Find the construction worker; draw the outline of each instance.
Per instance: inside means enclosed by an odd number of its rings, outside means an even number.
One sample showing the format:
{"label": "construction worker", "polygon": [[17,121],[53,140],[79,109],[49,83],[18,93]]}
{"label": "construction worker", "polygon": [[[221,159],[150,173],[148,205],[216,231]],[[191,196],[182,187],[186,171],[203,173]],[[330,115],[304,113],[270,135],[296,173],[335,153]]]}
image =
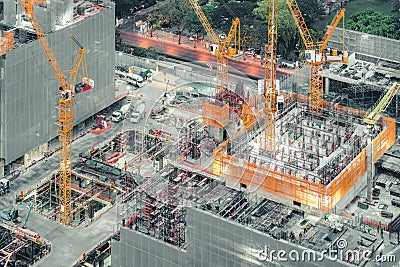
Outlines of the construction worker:
{"label": "construction worker", "polygon": [[87,257],[86,253],[84,253],[82,254],[81,263],[85,263],[87,259]]}
{"label": "construction worker", "polygon": [[303,227],[303,230],[305,234],[306,232],[307,227],[306,223]]}
{"label": "construction worker", "polygon": [[22,203],[24,199],[24,192],[22,191],[20,191],[20,194],[16,196],[16,201],[17,205],[18,203]]}
{"label": "construction worker", "polygon": [[41,243],[40,238],[40,236],[38,235],[33,236],[35,237],[35,242],[36,244],[40,244]]}
{"label": "construction worker", "polygon": [[290,242],[294,239],[294,235],[293,231],[291,231],[289,237],[289,242]]}

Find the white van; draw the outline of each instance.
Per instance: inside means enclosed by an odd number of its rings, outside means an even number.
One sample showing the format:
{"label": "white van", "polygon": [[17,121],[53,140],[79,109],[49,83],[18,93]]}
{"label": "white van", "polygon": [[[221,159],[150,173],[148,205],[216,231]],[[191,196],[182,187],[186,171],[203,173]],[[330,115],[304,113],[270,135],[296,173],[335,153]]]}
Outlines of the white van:
{"label": "white van", "polygon": [[115,70],[115,74],[118,78],[123,80],[126,79],[127,75],[127,73],[119,70]]}
{"label": "white van", "polygon": [[127,81],[134,85],[138,87],[140,87],[144,86],[144,79],[139,75],[132,73],[128,73],[127,76]]}

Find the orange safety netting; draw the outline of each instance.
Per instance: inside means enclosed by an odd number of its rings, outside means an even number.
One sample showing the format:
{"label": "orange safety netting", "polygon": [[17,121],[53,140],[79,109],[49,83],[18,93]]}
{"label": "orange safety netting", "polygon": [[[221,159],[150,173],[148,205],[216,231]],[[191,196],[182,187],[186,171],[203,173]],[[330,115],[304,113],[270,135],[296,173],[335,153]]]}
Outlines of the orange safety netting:
{"label": "orange safety netting", "polygon": [[223,104],[217,103],[211,103],[207,101],[206,100],[203,104],[202,111],[203,123],[219,128],[222,128],[228,125],[229,121],[229,104],[221,105]]}
{"label": "orange safety netting", "polygon": [[[274,195],[295,201],[326,212],[331,210],[334,206],[353,186],[366,171],[367,161],[365,147],[352,161],[331,183],[325,185],[263,166],[227,154],[227,150],[230,142],[238,136],[235,136],[222,143],[214,150],[213,173],[239,183],[241,183],[256,189],[261,189]],[[383,117],[381,120],[382,132],[374,139],[374,163],[394,144],[396,136],[395,120],[390,118]],[[341,106],[335,105],[336,109],[358,116],[364,116],[365,112]],[[325,102],[323,106],[328,107],[330,103]],[[300,97],[296,97],[298,101]]]}
{"label": "orange safety netting", "polygon": [[14,34],[11,32],[3,32],[3,36],[1,37],[0,38],[0,56],[4,55],[5,54],[11,50],[14,49]]}

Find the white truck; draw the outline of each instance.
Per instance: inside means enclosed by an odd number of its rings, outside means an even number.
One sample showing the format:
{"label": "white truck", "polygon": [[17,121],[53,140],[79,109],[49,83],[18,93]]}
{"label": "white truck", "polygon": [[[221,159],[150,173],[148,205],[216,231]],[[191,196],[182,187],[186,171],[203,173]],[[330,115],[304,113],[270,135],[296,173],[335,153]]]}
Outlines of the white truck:
{"label": "white truck", "polygon": [[136,123],[143,119],[145,115],[145,103],[143,102],[137,106],[136,110],[131,113],[131,122]]}
{"label": "white truck", "polygon": [[139,87],[143,87],[145,83],[143,77],[140,76],[140,75],[132,73],[128,73],[127,76],[127,80],[128,84],[133,85]]}
{"label": "white truck", "polygon": [[123,120],[128,112],[130,108],[130,104],[125,104],[118,110],[113,112],[112,115],[112,121],[115,122],[119,122]]}

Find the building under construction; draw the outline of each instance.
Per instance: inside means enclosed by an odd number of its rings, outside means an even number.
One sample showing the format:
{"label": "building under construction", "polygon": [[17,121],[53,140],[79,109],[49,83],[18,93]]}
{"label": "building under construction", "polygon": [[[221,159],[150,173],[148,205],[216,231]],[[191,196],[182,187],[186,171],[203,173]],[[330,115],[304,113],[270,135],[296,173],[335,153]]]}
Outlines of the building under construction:
{"label": "building under construction", "polygon": [[[59,86],[32,26],[24,14],[20,1],[4,1],[4,5],[1,24],[2,51],[1,64],[3,74],[1,80],[1,137],[0,156],[1,160],[0,175],[4,176],[22,169],[41,157],[42,153],[54,150],[54,142],[50,142],[57,136],[57,117],[58,111],[56,107],[59,94],[58,90]],[[114,35],[109,33],[114,31],[114,6],[106,2],[96,5],[90,2],[80,1],[73,3],[69,1],[50,1],[34,7],[42,28],[54,50],[54,54],[63,70],[71,70],[74,58],[79,48],[69,36],[70,32],[82,44],[87,52],[87,66],[94,81],[96,89],[86,93],[85,97],[77,96],[75,114],[76,134],[82,128],[86,128],[85,120],[112,104],[115,98],[114,87]]]}
{"label": "building under construction", "polygon": [[[114,66],[114,8],[112,3],[93,1],[36,1],[35,12],[62,68],[67,69],[72,66],[76,49],[74,39],[87,49],[88,68],[95,83],[93,90],[75,97],[76,109],[74,124],[76,131],[86,127],[86,119],[115,102],[114,75],[118,83],[128,85],[130,69],[156,69],[154,75],[140,88],[129,87],[130,93],[120,101],[129,106],[128,111],[117,110],[123,115],[120,122],[107,122],[105,114],[99,117],[96,129],[74,139],[73,156],[63,163],[52,150],[8,186],[0,179],[0,190],[6,196],[0,200],[0,266],[11,266],[175,266],[367,266],[375,263],[376,255],[400,256],[397,252],[400,241],[400,188],[394,158],[400,158],[400,149],[396,144],[396,120],[386,116],[379,117],[371,132],[364,120],[371,107],[346,106],[332,93],[341,81],[333,81],[335,69],[339,74],[352,67],[330,64],[331,80],[319,112],[312,109],[308,98],[310,74],[308,65],[294,71],[293,76],[281,78],[275,121],[276,138],[273,151],[266,148],[265,102],[263,88],[241,76],[216,68],[224,75],[226,90],[221,90],[221,81],[206,76],[203,68],[137,58],[122,54],[117,55],[126,66]],[[23,157],[26,165],[46,151],[57,133],[55,106],[59,97],[58,86],[37,38],[19,3],[6,1],[4,5],[2,41],[0,65],[3,69],[1,88],[2,109],[0,154],[6,172],[11,172],[14,161]],[[366,199],[367,171],[369,162],[377,163],[371,201]],[[61,169],[71,167],[68,202],[63,203],[63,175]],[[71,221],[65,225],[59,224],[67,207]],[[227,63],[229,56],[241,57],[229,51],[217,64]],[[26,217],[23,227],[17,227],[19,215]],[[131,120],[130,113],[138,113],[147,117]],[[382,87],[387,87],[397,81],[391,77]],[[371,138],[373,150],[367,153]],[[389,256],[386,261],[394,262],[395,258]]]}
{"label": "building under construction", "polygon": [[[196,98],[185,103],[172,102],[172,107],[153,119],[160,124],[152,122],[152,128],[161,125],[175,125],[178,129],[169,133],[166,144],[169,149],[161,156],[168,159],[168,164],[157,168],[159,172],[140,180],[120,209],[118,220],[120,225],[118,238],[112,242],[112,263],[123,266],[223,266],[227,265],[238,266],[291,265],[302,266],[319,265],[345,266],[349,264],[364,266],[368,261],[357,256],[362,251],[375,250],[382,245],[384,239],[368,237],[381,228],[390,233],[393,243],[399,244],[394,225],[398,217],[394,218],[396,208],[392,207],[377,216],[357,211],[357,207],[365,207],[366,164],[367,132],[363,120],[367,112],[324,101],[322,114],[310,113],[306,97],[295,93],[287,93],[277,115],[277,147],[274,155],[263,148],[264,137],[262,119],[250,130],[238,125],[238,116],[227,116],[237,121],[228,123],[227,129],[242,128],[224,142],[218,142],[222,128],[210,130],[211,126],[204,124],[204,118],[192,115],[199,112],[186,109],[191,102],[194,107],[202,106]],[[336,262],[324,257],[323,263],[316,260],[304,261],[293,259],[283,262],[267,252],[281,249],[302,255],[310,250],[319,255],[326,250],[336,254],[339,240],[347,240],[346,255]],[[378,160],[395,142],[395,120],[383,117],[377,126],[378,130],[374,138],[374,163]],[[219,127],[230,110],[221,105],[213,105],[222,109],[218,112],[208,111],[214,124]],[[181,87],[169,92],[180,96]],[[283,83],[284,90],[290,85]],[[146,143],[143,138],[136,141]],[[352,216],[348,210],[353,210]]]}

